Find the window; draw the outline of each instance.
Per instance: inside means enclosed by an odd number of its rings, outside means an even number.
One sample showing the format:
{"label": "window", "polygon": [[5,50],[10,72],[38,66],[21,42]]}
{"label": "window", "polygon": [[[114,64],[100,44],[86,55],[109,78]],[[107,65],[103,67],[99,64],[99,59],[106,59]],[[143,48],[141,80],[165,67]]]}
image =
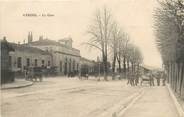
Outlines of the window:
{"label": "window", "polygon": [[60,61],[60,72],[62,72],[62,61]]}
{"label": "window", "polygon": [[48,61],[48,66],[50,66],[50,61]]}
{"label": "window", "polygon": [[22,59],[23,58],[19,57],[17,59],[17,67],[20,68],[22,67]]}
{"label": "window", "polygon": [[77,62],[77,72],[79,69],[79,64]]}
{"label": "window", "polygon": [[75,60],[73,60],[73,71],[75,71]]}
{"label": "window", "polygon": [[10,69],[12,65],[12,58],[13,57],[9,56],[9,65]]}
{"label": "window", "polygon": [[72,62],[71,64],[71,59],[69,59],[69,74],[71,71],[71,66]]}
{"label": "window", "polygon": [[37,59],[35,59],[35,68],[37,65]]}
{"label": "window", "polygon": [[42,68],[44,65],[45,61],[43,59],[42,62]]}
{"label": "window", "polygon": [[30,67],[30,59],[28,57],[26,61],[28,67],[29,65]]}

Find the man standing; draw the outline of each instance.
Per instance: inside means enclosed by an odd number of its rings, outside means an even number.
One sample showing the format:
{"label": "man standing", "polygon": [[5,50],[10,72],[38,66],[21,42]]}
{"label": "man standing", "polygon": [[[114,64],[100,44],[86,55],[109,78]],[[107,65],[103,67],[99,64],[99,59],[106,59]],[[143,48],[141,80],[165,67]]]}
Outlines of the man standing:
{"label": "man standing", "polygon": [[163,82],[163,86],[165,86],[166,78],[167,76],[165,72],[163,72],[162,75]]}
{"label": "man standing", "polygon": [[152,72],[151,71],[149,75],[150,81],[150,86],[154,86],[154,80]]}
{"label": "man standing", "polygon": [[160,86],[160,82],[161,74],[159,71],[158,74],[156,78],[157,82],[157,86]]}

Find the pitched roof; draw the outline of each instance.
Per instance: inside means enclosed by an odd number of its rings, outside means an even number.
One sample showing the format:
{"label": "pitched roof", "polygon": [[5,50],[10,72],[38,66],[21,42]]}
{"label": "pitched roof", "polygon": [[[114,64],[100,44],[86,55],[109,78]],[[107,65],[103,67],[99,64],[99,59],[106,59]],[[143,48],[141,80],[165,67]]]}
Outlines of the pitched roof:
{"label": "pitched roof", "polygon": [[43,45],[52,45],[64,47],[70,49],[79,51],[79,50],[74,48],[70,48],[63,44],[55,41],[54,40],[46,39],[42,39],[44,40],[40,40],[32,42],[30,42],[23,45],[32,45],[36,46]]}
{"label": "pitched roof", "polygon": [[50,53],[46,51],[44,51],[40,49],[34,47],[30,47],[26,45],[23,45],[12,43],[9,44],[14,48],[15,52],[17,50],[18,51],[22,51],[30,53],[38,53],[44,55],[50,55]]}
{"label": "pitched roof", "polygon": [[83,61],[87,62],[94,63],[96,62],[94,60],[90,60],[86,58],[82,57],[81,56],[81,61],[85,62]]}
{"label": "pitched roof", "polygon": [[28,44],[35,45],[54,45],[61,46],[65,46],[65,45],[55,41],[47,39],[42,39],[44,40],[40,40],[28,43]]}

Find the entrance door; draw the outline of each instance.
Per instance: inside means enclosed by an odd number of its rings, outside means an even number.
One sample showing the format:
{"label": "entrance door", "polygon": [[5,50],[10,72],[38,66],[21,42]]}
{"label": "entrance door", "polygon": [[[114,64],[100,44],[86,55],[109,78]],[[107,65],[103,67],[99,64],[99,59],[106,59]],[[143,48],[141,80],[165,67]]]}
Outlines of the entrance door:
{"label": "entrance door", "polygon": [[17,60],[17,68],[21,68],[22,66],[22,61],[21,57],[18,57]]}
{"label": "entrance door", "polygon": [[65,68],[64,66],[65,70],[64,68],[64,74],[67,75],[67,63],[65,61]]}
{"label": "entrance door", "polygon": [[62,72],[62,61],[60,61],[60,72]]}

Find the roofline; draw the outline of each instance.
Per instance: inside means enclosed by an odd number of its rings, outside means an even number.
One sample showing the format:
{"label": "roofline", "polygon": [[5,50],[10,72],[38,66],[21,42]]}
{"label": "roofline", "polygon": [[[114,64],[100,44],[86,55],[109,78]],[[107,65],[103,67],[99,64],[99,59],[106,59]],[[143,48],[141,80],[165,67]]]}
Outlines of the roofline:
{"label": "roofline", "polygon": [[65,54],[63,55],[68,55],[72,56],[79,57],[81,58],[80,54],[79,56],[77,55],[67,53],[58,51],[53,51],[56,53]]}
{"label": "roofline", "polygon": [[[53,45],[57,46],[60,45],[65,48],[78,51],[80,52],[80,50],[72,47],[72,48],[67,47],[67,46],[58,42],[58,45],[52,44],[46,44],[49,45]],[[29,45],[29,44],[34,46],[35,45],[34,42],[39,42],[41,40],[38,40],[33,42],[22,44],[20,45]],[[48,39],[44,39],[47,40],[52,41],[57,43],[57,41]],[[43,41],[44,41],[44,40],[43,39]],[[38,45],[39,45],[39,44],[38,43]],[[41,45],[41,44],[40,43],[40,45]]]}

